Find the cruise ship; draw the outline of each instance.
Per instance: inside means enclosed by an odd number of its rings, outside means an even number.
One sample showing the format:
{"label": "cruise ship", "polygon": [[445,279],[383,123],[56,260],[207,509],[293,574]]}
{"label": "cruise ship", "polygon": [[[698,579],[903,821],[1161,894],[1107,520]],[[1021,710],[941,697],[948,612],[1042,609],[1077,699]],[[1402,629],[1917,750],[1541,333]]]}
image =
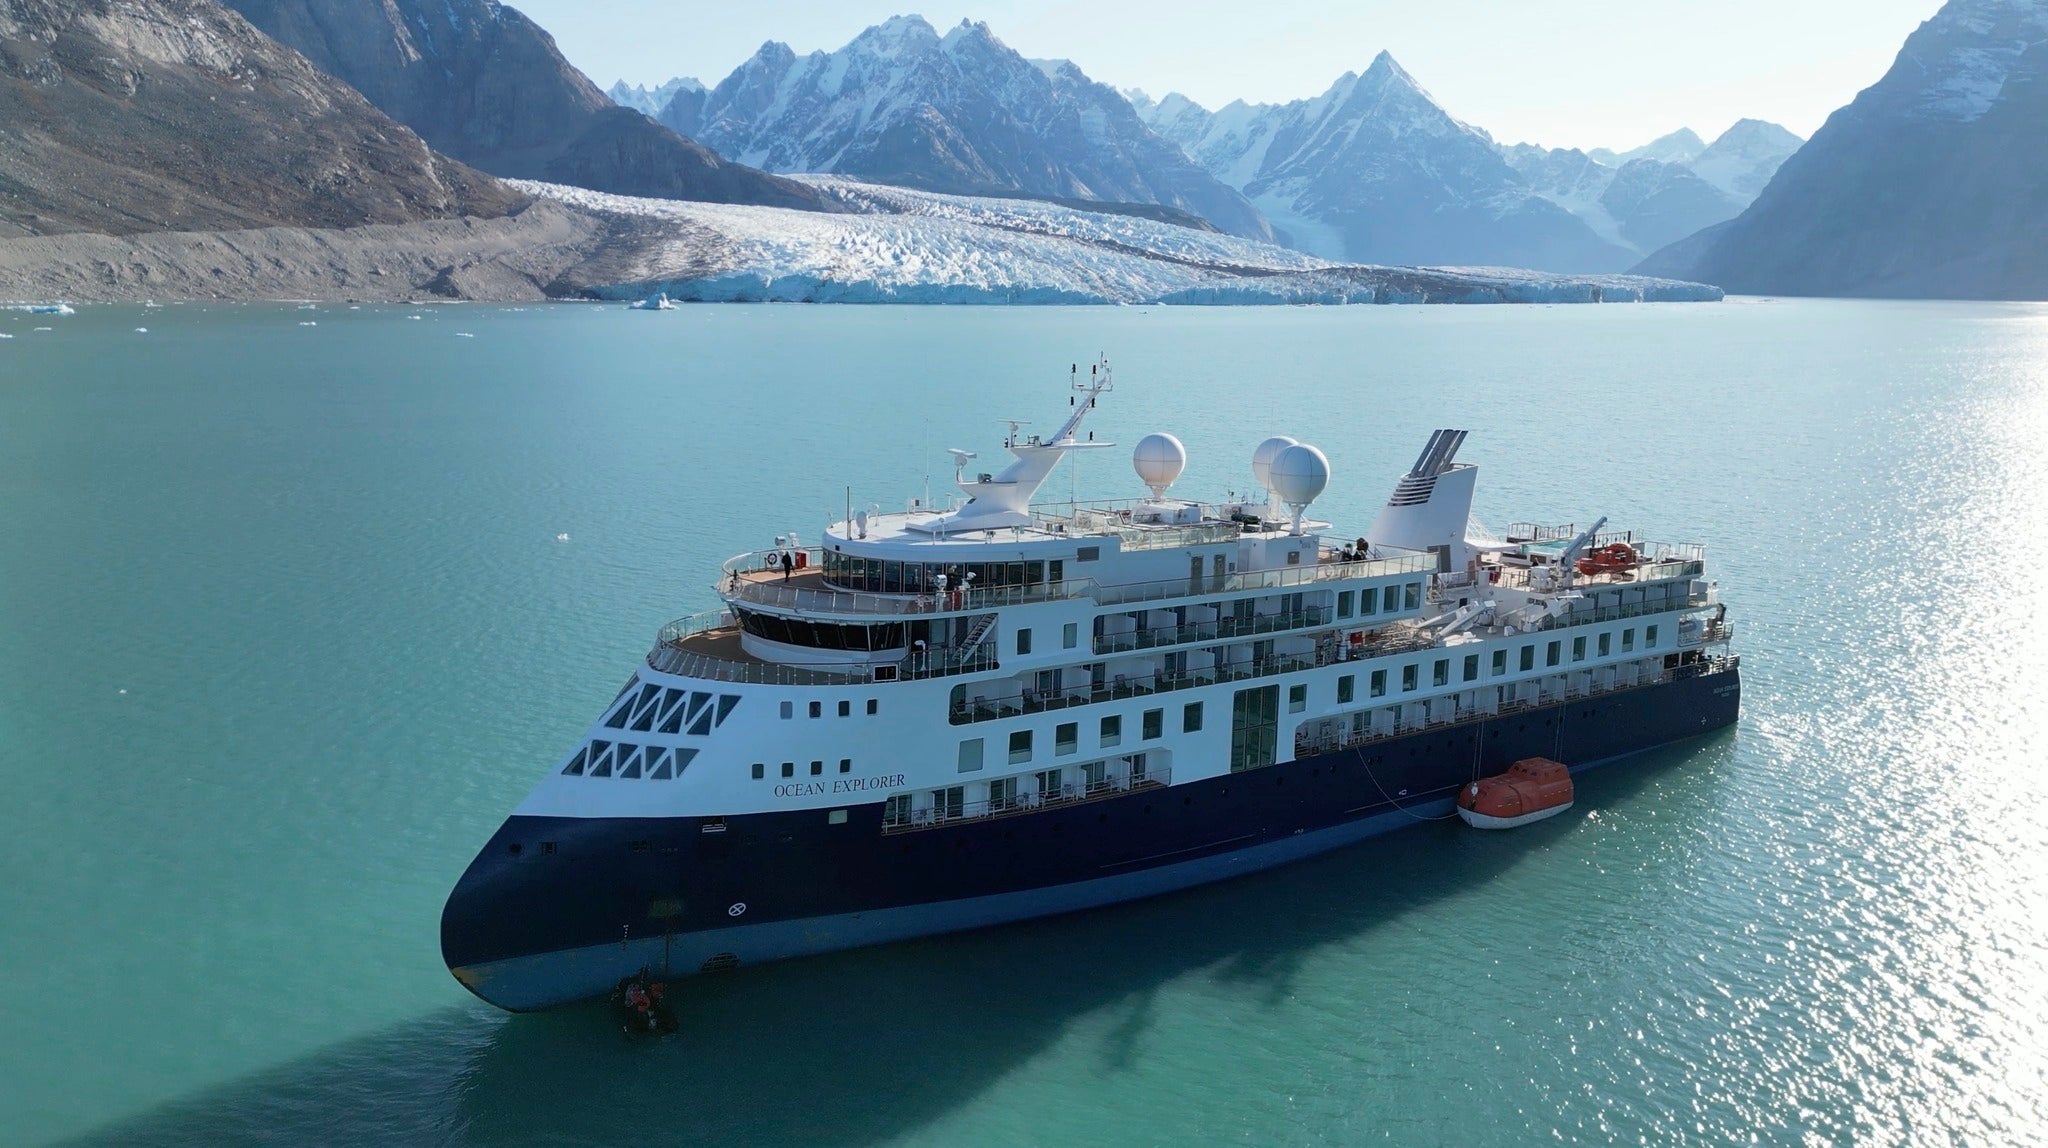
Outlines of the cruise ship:
{"label": "cruise ship", "polygon": [[1320,449],[1279,436],[1252,447],[1253,494],[1210,503],[1173,496],[1187,453],[1171,434],[1147,434],[1134,449],[1134,498],[1048,504],[1035,497],[1068,454],[1114,448],[1083,429],[1114,385],[1107,361],[1070,371],[1064,424],[1045,437],[1012,422],[1000,471],[979,471],[974,452],[953,450],[960,495],[888,512],[851,509],[810,547],[789,536],[726,562],[713,583],[721,608],[666,624],[621,691],[484,846],[451,893],[441,921],[444,958],[459,982],[498,1007],[526,1011],[603,995],[632,975],[668,978],[1101,906],[1262,870],[1450,813],[1460,787],[1533,755],[1585,769],[1733,724],[1741,697],[1732,630],[1699,544],[1654,542],[1597,522],[1479,528],[1470,513],[1479,468],[1458,458],[1466,432],[1437,430],[1360,534],[1313,517],[1331,471]]}

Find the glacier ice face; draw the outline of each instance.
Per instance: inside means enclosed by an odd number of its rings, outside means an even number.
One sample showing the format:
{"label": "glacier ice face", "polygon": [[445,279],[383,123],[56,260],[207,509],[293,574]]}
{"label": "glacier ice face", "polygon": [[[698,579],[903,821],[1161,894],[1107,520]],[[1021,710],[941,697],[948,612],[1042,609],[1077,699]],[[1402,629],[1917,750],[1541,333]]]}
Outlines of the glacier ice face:
{"label": "glacier ice face", "polygon": [[1298,251],[1133,215],[1088,211],[1042,201],[949,195],[812,175],[805,180],[849,209],[843,214],[612,196],[564,186],[521,182],[524,192],[631,219],[665,236],[627,266],[619,281],[591,288],[598,297],[629,301],[660,291],[683,301],[1136,304],[1711,301],[1721,293],[1704,285],[1622,276],[1565,276],[1498,268],[1430,268],[1336,265]]}

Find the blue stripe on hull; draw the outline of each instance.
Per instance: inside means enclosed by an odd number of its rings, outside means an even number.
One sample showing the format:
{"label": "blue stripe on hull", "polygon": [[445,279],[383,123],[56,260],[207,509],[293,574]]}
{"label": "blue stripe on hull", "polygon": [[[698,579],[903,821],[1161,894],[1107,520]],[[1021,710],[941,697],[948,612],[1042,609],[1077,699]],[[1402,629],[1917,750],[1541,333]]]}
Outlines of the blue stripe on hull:
{"label": "blue stripe on hull", "polygon": [[[466,873],[443,916],[443,951],[459,979],[485,1000],[512,1010],[537,1009],[599,995],[641,967],[686,976],[718,957],[751,963],[826,952],[1091,908],[1164,893],[1285,864],[1450,812],[1455,789],[1476,772],[1534,752],[1580,760],[1575,772],[1731,724],[1739,707],[1739,678],[1730,671],[1373,744],[1357,750],[1069,808],[1065,816],[1038,812],[883,838],[876,807],[853,811],[852,836],[820,837],[818,811],[734,819],[726,834],[700,836],[696,819],[681,819],[683,832],[656,822],[509,822]],[[505,861],[507,836],[534,841],[552,834],[565,862]],[[651,920],[647,906],[668,896],[682,916]],[[1031,822],[1051,830],[1047,837],[1015,841],[1016,828]],[[748,924],[737,924],[728,908],[749,898]],[[1370,804],[1354,804],[1360,785],[1376,795]],[[1572,730],[1570,708],[1591,720]],[[1154,819],[1155,802],[1171,816]]]}

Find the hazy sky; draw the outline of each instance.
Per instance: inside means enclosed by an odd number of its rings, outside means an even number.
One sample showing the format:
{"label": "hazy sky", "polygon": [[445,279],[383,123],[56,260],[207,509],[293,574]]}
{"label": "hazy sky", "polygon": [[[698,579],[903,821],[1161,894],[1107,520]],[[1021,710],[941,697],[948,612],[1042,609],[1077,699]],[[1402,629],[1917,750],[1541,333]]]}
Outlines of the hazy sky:
{"label": "hazy sky", "polygon": [[749,0],[728,4],[658,0],[509,0],[553,33],[567,56],[605,88],[618,78],[652,84],[680,73],[714,84],[769,39],[784,41],[799,52],[837,48],[868,25],[900,12],[919,11],[940,31],[970,15],[1027,57],[1068,57],[1095,79],[1160,95],[1176,89],[1212,108],[1232,100],[1282,101],[1316,94],[1346,70],[1363,70],[1380,49],[1388,49],[1451,113],[1507,142],[1531,141],[1553,146],[1634,146],[1683,125],[1709,138],[1740,117],[1776,120],[1804,136],[1886,70],[1906,35],[1940,7],[1941,0],[1641,0],[1198,0],[947,0],[947,6],[871,0]]}

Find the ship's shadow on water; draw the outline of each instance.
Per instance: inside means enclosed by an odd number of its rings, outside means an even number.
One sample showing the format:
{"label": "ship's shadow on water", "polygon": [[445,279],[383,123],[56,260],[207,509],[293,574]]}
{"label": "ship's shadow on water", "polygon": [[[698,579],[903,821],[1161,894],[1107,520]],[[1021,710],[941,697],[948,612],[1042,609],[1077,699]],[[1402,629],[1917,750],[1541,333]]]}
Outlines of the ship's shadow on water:
{"label": "ship's shadow on water", "polygon": [[510,1017],[479,1003],[450,1008],[179,1101],[92,1134],[85,1142],[133,1144],[476,1143],[480,1144],[765,1143],[863,1144],[905,1135],[941,1117],[1055,1042],[1081,1017],[1108,1018],[1099,1045],[1082,1051],[1074,1071],[1117,1073],[1132,1062],[1164,985],[1194,973],[1255,1000],[1278,1003],[1292,992],[1305,961],[1333,942],[1359,943],[1475,883],[1484,883],[1582,827],[1585,812],[1624,801],[1692,758],[1719,758],[1725,734],[1581,777],[1579,807],[1563,817],[1508,833],[1475,833],[1453,820],[1433,822],[1278,870],[1137,903],[1036,922],[767,966],[681,984],[682,1034],[659,1041],[630,1042],[598,1005]]}

